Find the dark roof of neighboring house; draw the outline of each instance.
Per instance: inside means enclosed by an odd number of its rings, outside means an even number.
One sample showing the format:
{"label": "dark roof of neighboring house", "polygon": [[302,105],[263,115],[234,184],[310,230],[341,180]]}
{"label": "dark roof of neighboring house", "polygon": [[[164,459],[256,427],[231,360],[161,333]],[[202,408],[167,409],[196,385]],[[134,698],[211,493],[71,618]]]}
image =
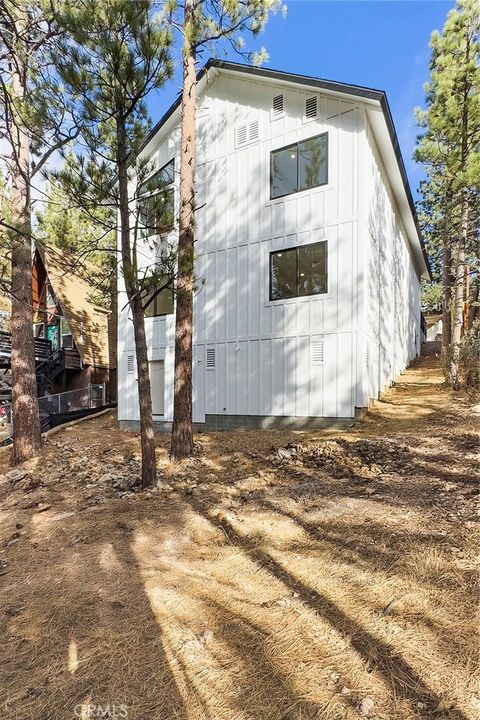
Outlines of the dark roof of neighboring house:
{"label": "dark roof of neighboring house", "polygon": [[[430,276],[432,273],[429,259],[426,252],[413,198],[408,179],[386,93],[381,90],[345,83],[265,68],[263,68],[210,58],[197,74],[197,83],[212,68],[234,72],[238,72],[266,79],[300,84],[320,90],[326,90],[354,96],[379,103],[383,113],[400,172],[404,189],[421,245],[423,257]],[[144,149],[165,123],[181,105],[181,94],[175,101],[154,126],[140,148],[140,152]]]}

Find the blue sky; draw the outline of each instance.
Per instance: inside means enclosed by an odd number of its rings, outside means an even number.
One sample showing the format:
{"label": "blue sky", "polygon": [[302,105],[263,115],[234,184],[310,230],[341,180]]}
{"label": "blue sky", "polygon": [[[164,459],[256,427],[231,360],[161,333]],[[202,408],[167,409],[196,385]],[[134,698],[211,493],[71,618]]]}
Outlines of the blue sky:
{"label": "blue sky", "polygon": [[[451,0],[369,0],[286,0],[288,11],[286,19],[276,16],[270,19],[263,34],[257,39],[245,38],[250,50],[265,46],[270,57],[266,67],[386,90],[414,196],[423,173],[412,159],[417,131],[414,118],[414,108],[423,104],[424,98],[423,84],[428,79],[429,41],[432,30],[442,28],[448,11],[455,3]],[[167,87],[151,101],[150,111],[155,123],[174,99],[179,88],[180,77],[178,73]],[[219,57],[240,61],[238,56],[231,50]],[[200,67],[208,56],[199,61]]]}

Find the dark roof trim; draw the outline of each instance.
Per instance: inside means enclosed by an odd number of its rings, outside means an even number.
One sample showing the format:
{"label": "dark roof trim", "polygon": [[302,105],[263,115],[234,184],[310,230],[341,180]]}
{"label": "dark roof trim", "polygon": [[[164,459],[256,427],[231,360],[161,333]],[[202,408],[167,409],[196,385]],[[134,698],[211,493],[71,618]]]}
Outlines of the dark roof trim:
{"label": "dark roof trim", "polygon": [[[210,58],[197,74],[197,82],[199,82],[211,67],[267,79],[293,83],[311,87],[320,90],[327,90],[378,102],[383,112],[401,176],[404,189],[420,242],[426,266],[431,280],[432,272],[429,259],[426,252],[413,198],[411,191],[392,116],[385,91],[307,76],[252,66]],[[175,112],[182,102],[180,95],[155,125],[140,148],[140,152],[146,147],[165,123]]]}
{"label": "dark roof trim", "polygon": [[430,260],[427,254],[422,233],[419,222],[414,201],[399,144],[397,135],[392,116],[387,97],[384,92],[380,103],[386,122],[388,131],[396,157],[402,179],[402,181],[407,199],[418,235],[424,260],[431,281],[433,278]]}

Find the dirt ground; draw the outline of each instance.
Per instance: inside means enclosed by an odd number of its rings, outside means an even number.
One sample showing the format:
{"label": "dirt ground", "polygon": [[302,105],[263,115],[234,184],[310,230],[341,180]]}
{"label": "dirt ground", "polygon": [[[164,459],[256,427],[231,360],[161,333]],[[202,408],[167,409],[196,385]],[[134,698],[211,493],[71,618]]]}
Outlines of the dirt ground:
{"label": "dirt ground", "polygon": [[346,433],[270,431],[197,435],[195,457],[175,466],[168,461],[168,437],[158,440],[159,489],[141,493],[135,485],[139,469],[139,437],[120,432],[111,413],[48,436],[41,458],[11,473],[7,449],[0,453],[0,574],[0,720],[65,720],[94,717],[123,718],[130,720],[355,720],[366,717],[382,720],[439,719],[472,720],[480,717],[480,693],[475,677],[478,667],[478,602],[475,565],[478,534],[476,511],[480,400],[444,389],[434,349],[415,363],[362,422]]}

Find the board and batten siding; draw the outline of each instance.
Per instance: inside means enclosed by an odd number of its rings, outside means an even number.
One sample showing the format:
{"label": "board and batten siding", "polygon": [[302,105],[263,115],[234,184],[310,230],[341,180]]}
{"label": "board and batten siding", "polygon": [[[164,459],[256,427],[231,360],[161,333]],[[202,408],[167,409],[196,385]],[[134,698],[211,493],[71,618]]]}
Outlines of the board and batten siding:
{"label": "board and batten siding", "polygon": [[421,340],[420,325],[420,280],[407,239],[406,232],[400,217],[371,127],[366,119],[364,177],[368,195],[366,222],[367,251],[366,294],[366,369],[368,380],[368,396],[374,399],[395,381],[398,376],[419,353]]}
{"label": "board and batten siding", "polygon": [[[353,417],[356,405],[363,405],[378,391],[366,377],[367,344],[376,342],[374,323],[375,309],[367,295],[374,294],[372,275],[379,272],[392,286],[395,246],[407,265],[397,291],[389,286],[389,293],[410,293],[415,304],[414,286],[403,247],[409,252],[400,230],[396,231],[390,214],[390,228],[376,232],[386,266],[376,266],[367,229],[374,231],[377,223],[365,217],[367,204],[372,200],[371,189],[365,185],[364,165],[367,160],[370,185],[385,183],[380,169],[376,174],[373,146],[367,139],[369,131],[363,106],[317,93],[221,73],[200,98],[197,122],[198,134],[196,240],[196,272],[199,283],[194,305],[194,420],[201,423],[207,415],[327,417]],[[277,301],[269,301],[269,252],[325,240],[328,244],[328,293],[321,295]],[[270,151],[328,132],[328,185],[270,200]],[[119,354],[119,420],[138,420],[133,335],[123,294],[120,289]],[[174,315],[145,320],[150,359],[165,361],[165,421],[172,420]],[[382,373],[390,378],[411,353],[400,344],[412,329],[394,302],[382,322],[396,322],[401,331],[395,346],[393,324],[382,336],[389,362],[381,361]],[[164,138],[160,129],[152,156],[160,166],[178,155],[179,127]],[[317,118],[305,118],[305,100],[313,96],[317,99]],[[238,147],[237,134],[239,126],[246,126],[247,139],[251,128],[254,140]],[[284,112],[275,118],[272,111],[273,97],[282,94]],[[382,215],[388,216],[388,188],[381,190]],[[143,248],[146,263],[154,261],[154,252]]]}

